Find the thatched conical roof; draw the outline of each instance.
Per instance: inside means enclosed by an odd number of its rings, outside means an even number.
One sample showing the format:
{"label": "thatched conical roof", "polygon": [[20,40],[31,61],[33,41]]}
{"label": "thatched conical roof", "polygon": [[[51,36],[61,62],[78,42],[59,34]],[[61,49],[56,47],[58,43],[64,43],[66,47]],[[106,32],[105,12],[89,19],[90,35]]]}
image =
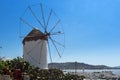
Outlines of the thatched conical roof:
{"label": "thatched conical roof", "polygon": [[33,41],[34,40],[35,41],[39,39],[43,40],[47,40],[47,38],[44,33],[43,33],[39,30],[35,28],[23,39],[23,43],[24,45],[26,41]]}

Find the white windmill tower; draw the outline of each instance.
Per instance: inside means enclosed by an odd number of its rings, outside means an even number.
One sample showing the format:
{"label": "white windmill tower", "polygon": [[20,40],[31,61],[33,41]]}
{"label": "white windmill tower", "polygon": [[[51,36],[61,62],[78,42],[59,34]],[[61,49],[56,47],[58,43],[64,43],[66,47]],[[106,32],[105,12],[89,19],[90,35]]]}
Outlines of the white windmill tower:
{"label": "white windmill tower", "polygon": [[47,36],[46,36],[39,30],[34,28],[24,39],[23,42],[23,53],[24,53],[23,57],[25,61],[27,61],[32,65],[34,65],[42,69],[47,69],[48,65],[47,67]]}
{"label": "white windmill tower", "polygon": [[[40,5],[36,5],[30,6],[28,7],[23,15],[20,19],[22,25],[20,25],[22,28],[27,26],[31,27],[32,30],[27,34],[28,35],[24,37],[23,42],[23,56],[24,60],[29,62],[30,64],[40,68],[41,69],[47,69],[48,67],[48,60],[47,56],[49,52],[50,59],[52,63],[52,52],[53,54],[55,59],[57,57],[55,53],[57,53],[61,58],[60,52],[61,54],[64,48],[64,33],[61,25],[60,24],[60,20],[55,14],[52,9],[49,10],[46,6],[43,10],[43,8],[42,4],[38,4]],[[39,27],[40,29],[35,28],[35,26]],[[23,32],[19,31],[21,32],[20,35]],[[25,32],[24,29],[23,31]],[[47,11],[49,12],[46,12]]]}

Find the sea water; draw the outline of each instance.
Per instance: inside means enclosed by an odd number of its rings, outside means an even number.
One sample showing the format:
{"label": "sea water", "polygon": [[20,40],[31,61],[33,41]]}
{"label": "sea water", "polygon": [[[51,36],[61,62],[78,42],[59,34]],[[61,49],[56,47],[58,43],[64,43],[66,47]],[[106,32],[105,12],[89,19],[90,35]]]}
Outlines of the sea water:
{"label": "sea water", "polygon": [[[88,69],[80,70],[82,69],[77,69],[76,72],[82,72],[80,73],[85,72],[89,73],[96,72],[109,71],[110,71],[114,74],[116,75],[120,75],[120,69]],[[63,71],[70,72],[75,72],[75,70],[69,70],[71,69],[67,70],[63,70]]]}

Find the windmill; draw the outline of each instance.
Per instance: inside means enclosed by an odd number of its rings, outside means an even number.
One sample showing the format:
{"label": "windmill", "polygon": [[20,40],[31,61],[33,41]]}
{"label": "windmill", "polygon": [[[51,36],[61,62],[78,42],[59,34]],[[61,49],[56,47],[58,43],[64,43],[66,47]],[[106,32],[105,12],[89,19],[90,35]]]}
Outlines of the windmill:
{"label": "windmill", "polygon": [[[64,32],[61,25],[60,20],[52,9],[50,9],[46,6],[43,7],[42,4],[36,4],[38,5],[33,5],[28,7],[24,13],[20,18],[20,37],[25,37],[23,39],[23,56],[24,60],[29,62],[30,64],[40,68],[41,69],[47,69],[48,67],[48,59],[47,57],[49,52],[50,61],[53,62],[52,54],[54,55],[53,57],[56,58],[57,56],[61,57],[61,53],[63,53],[64,45]],[[27,33],[23,34],[22,35],[22,31],[23,31],[28,33],[26,37],[23,36]],[[27,28],[26,31],[25,30],[25,29],[22,30],[22,28]],[[31,29],[30,32],[26,32],[29,31],[28,28]]]}

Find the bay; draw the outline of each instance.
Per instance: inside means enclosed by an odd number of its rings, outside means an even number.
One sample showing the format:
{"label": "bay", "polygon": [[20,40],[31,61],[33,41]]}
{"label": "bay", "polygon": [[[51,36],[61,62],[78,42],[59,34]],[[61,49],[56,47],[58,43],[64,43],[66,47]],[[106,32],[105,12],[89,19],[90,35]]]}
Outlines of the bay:
{"label": "bay", "polygon": [[[110,71],[114,74],[116,75],[120,75],[120,69],[85,69],[83,70],[80,69],[76,70],[76,72],[80,72],[81,73],[85,72],[89,73],[96,72],[109,71]],[[75,70],[66,69],[68,70],[64,70],[62,71],[69,72],[75,72]]]}

